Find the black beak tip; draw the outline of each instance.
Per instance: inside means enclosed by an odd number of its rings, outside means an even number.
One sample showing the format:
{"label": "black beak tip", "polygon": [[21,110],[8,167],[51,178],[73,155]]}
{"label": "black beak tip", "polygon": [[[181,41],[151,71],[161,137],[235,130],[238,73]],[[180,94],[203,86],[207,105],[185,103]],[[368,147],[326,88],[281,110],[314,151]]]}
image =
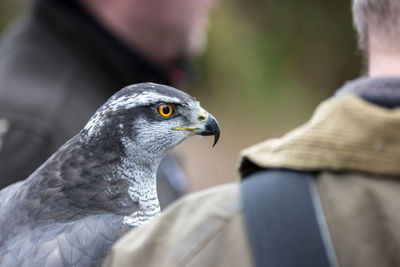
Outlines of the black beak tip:
{"label": "black beak tip", "polygon": [[220,135],[220,128],[218,123],[216,119],[211,115],[210,114],[206,122],[205,129],[201,134],[201,135],[208,136],[213,135],[214,137],[214,142],[212,147],[214,147],[217,143],[219,139]]}
{"label": "black beak tip", "polygon": [[219,127],[217,131],[215,131],[214,136],[214,142],[212,146],[213,148],[217,143],[218,141],[220,136],[220,132]]}

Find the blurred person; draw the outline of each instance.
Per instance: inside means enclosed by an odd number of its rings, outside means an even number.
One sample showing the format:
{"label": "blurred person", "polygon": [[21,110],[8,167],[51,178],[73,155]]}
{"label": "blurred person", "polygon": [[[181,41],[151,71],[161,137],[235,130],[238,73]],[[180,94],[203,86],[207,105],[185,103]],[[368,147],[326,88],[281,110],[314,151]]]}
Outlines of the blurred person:
{"label": "blurred person", "polygon": [[224,185],[187,196],[170,207],[162,215],[123,237],[114,247],[108,257],[106,266],[188,266],[192,267],[199,266],[357,266],[367,267],[400,266],[400,214],[400,135],[400,10],[400,2],[396,0],[353,0],[353,16],[361,47],[368,64],[368,75],[349,82],[336,92],[335,96],[323,102],[316,110],[310,121],[279,139],[268,140],[244,150],[241,155],[240,170],[243,182]]}
{"label": "blurred person", "polygon": [[[177,86],[181,85],[188,77],[190,70],[189,60],[202,52],[204,46],[209,12],[214,0],[33,0],[29,9],[23,16],[3,37],[0,44],[0,118],[8,130],[2,132],[3,140],[0,152],[0,188],[27,177],[61,145],[80,130],[84,124],[100,105],[119,89],[129,84],[141,82],[153,82]],[[162,207],[185,192],[185,177],[175,158],[169,155],[161,165],[159,177],[160,199]]]}

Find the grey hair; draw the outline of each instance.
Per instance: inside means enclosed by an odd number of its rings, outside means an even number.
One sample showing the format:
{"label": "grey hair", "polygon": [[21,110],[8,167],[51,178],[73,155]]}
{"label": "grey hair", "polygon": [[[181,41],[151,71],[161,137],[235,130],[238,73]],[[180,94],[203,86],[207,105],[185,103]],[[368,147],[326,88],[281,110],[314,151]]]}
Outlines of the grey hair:
{"label": "grey hair", "polygon": [[400,39],[400,0],[353,0],[352,8],[353,14],[353,20],[354,26],[357,31],[359,39],[359,45],[362,50],[368,50],[368,34],[372,32],[378,32],[384,36],[379,36],[387,39],[383,41],[393,41],[399,43]]}

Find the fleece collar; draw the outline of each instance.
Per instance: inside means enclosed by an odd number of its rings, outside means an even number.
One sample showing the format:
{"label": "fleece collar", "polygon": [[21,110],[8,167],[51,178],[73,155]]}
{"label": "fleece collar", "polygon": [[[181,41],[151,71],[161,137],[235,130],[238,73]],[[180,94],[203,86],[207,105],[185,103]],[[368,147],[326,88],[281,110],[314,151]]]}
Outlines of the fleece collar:
{"label": "fleece collar", "polygon": [[358,79],[347,82],[345,85],[336,92],[335,96],[339,97],[347,94],[352,93],[367,101],[383,107],[389,108],[393,108],[400,107],[400,77],[373,78],[363,77]]}

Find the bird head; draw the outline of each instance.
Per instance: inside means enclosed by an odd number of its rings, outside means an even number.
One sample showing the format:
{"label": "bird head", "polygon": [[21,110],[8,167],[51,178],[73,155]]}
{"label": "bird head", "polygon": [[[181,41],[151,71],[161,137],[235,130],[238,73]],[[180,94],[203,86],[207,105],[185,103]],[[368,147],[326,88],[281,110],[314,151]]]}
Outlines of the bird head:
{"label": "bird head", "polygon": [[151,83],[142,83],[128,86],[122,89],[111,97],[104,105],[99,108],[82,131],[82,135],[88,140],[92,140],[94,144],[101,140],[102,143],[107,143],[111,146],[117,146],[121,144],[126,153],[133,153],[137,156],[147,158],[151,160],[162,157],[171,149],[187,138],[194,135],[201,135],[203,136],[214,135],[214,145],[217,143],[220,133],[219,125],[215,118],[209,113],[201,107],[197,100],[185,93],[172,87]]}

